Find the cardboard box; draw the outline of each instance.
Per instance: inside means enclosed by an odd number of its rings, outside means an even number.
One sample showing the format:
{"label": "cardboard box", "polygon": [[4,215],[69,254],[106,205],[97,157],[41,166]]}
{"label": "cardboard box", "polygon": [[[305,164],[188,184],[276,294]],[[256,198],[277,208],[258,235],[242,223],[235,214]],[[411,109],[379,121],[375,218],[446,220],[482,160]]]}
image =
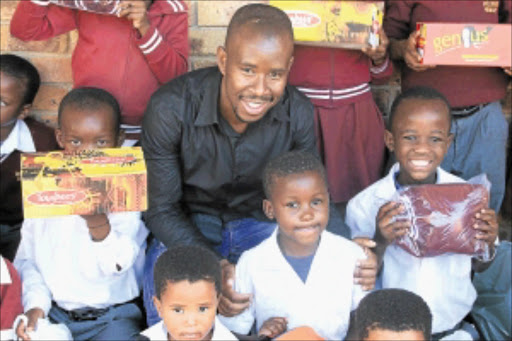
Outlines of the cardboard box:
{"label": "cardboard box", "polygon": [[360,49],[369,45],[378,47],[379,39],[378,34],[382,25],[384,6],[384,1],[354,1],[336,0],[324,1],[320,0],[306,1],[278,1],[270,0],[269,4],[282,9],[289,16],[293,26],[295,39],[298,44],[356,49]]}
{"label": "cardboard box", "polygon": [[421,31],[417,44],[418,51],[423,58],[422,63],[426,65],[450,65],[510,67],[512,63],[512,25],[508,24],[436,23],[430,23],[422,22],[417,24],[417,30]]}
{"label": "cardboard box", "polygon": [[85,215],[101,213],[132,211],[145,211],[147,207],[147,185],[146,166],[140,146],[130,148],[100,149],[83,152],[77,155],[65,155],[62,150],[44,153],[26,153],[21,156],[21,173],[22,193],[25,218],[40,218],[67,215]]}

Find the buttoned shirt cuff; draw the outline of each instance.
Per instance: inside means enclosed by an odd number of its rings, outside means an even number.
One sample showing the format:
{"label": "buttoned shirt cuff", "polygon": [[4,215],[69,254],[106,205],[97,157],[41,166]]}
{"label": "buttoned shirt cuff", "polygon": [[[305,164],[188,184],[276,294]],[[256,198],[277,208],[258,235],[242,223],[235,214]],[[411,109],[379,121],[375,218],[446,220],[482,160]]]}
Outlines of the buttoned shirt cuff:
{"label": "buttoned shirt cuff", "polygon": [[50,4],[50,0],[29,0],[33,3],[41,6],[48,6]]}

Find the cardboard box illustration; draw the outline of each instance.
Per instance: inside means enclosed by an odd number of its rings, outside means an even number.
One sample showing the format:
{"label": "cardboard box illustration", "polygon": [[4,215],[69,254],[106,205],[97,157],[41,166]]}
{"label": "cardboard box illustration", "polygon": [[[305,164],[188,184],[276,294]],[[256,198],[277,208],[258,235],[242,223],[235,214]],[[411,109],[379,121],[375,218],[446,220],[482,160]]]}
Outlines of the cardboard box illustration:
{"label": "cardboard box illustration", "polygon": [[333,0],[325,1],[321,0],[305,1],[280,1],[270,0],[269,4],[281,9],[289,16],[293,26],[295,39],[298,44],[356,49],[360,49],[369,45],[378,46],[379,38],[378,34],[382,25],[384,6],[384,1],[357,1]]}
{"label": "cardboard box illustration", "polygon": [[26,153],[21,156],[21,173],[22,193],[25,218],[40,218],[67,215],[85,215],[103,213],[130,211],[145,211],[147,207],[147,184],[146,167],[141,147],[102,149],[86,151],[76,155],[67,155],[60,151],[55,151],[44,153]]}
{"label": "cardboard box illustration", "polygon": [[512,63],[512,25],[508,24],[436,23],[430,23],[422,22],[417,24],[417,30],[421,32],[417,42],[417,47],[418,51],[423,58],[422,63],[426,65],[446,65],[510,67]]}

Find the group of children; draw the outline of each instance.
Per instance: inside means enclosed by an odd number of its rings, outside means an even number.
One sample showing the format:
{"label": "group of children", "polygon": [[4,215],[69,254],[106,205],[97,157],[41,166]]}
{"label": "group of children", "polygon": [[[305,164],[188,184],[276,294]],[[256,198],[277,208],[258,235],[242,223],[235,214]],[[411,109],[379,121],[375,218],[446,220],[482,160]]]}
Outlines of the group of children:
{"label": "group of children", "polygon": [[[19,337],[24,340],[50,339],[233,340],[246,338],[249,333],[264,338],[282,338],[303,326],[309,326],[318,339],[390,340],[474,339],[474,332],[464,320],[477,295],[471,281],[471,272],[484,270],[493,260],[498,227],[496,213],[491,209],[484,209],[475,215],[477,238],[486,242],[491,253],[486,261],[459,254],[447,254],[425,258],[411,256],[392,242],[408,232],[408,224],[395,218],[405,209],[391,199],[401,187],[422,184],[457,183],[465,181],[439,168],[452,140],[450,104],[440,93],[430,88],[416,87],[402,93],[393,104],[384,138],[385,144],[398,160],[387,176],[371,185],[350,200],[345,218],[354,238],[375,240],[374,250],[381,262],[382,289],[370,293],[354,282],[354,270],[359,259],[365,258],[368,252],[352,241],[325,231],[328,222],[330,197],[326,170],[316,156],[303,152],[288,152],[271,161],[261,176],[266,197],[262,204],[265,215],[277,223],[275,232],[259,245],[243,253],[236,266],[235,290],[252,296],[250,307],[233,317],[216,316],[221,292],[221,270],[217,256],[209,250],[194,246],[181,246],[170,249],[160,256],[154,269],[155,304],[162,321],[143,331],[143,312],[139,301],[148,232],[139,212],[22,220],[19,182],[15,175],[21,152],[49,151],[59,148],[70,153],[87,149],[120,147],[126,138],[121,124],[139,125],[142,111],[131,105],[133,94],[119,92],[135,88],[89,81],[87,73],[74,72],[76,87],[63,98],[58,111],[58,127],[54,132],[27,116],[40,84],[38,72],[28,61],[13,55],[2,55],[0,67],[1,128],[1,195],[0,228],[13,239],[2,239],[1,278],[0,296],[2,340]],[[185,71],[180,67],[188,52],[171,51],[167,43],[175,29],[162,13],[182,13],[179,1],[145,1],[132,1],[135,8],[143,2],[150,18],[127,14],[137,31],[127,50],[139,46],[146,58],[144,67],[150,80],[136,96],[147,96],[137,103],[145,102],[158,85]],[[102,39],[91,22],[98,19],[92,14],[22,1],[20,5],[31,15],[32,24],[14,16],[13,25],[29,38],[44,38],[78,27],[81,32],[79,46],[90,43],[85,32],[91,30],[93,39]],[[123,74],[130,75],[129,62],[136,64],[138,59],[128,58],[118,65]],[[42,20],[48,29],[36,37],[29,25],[40,26]],[[72,62],[87,70],[94,67],[82,63],[76,51]],[[159,71],[171,69],[173,74],[161,75]],[[128,30],[111,22],[112,29]],[[122,76],[108,80],[128,81]]]}

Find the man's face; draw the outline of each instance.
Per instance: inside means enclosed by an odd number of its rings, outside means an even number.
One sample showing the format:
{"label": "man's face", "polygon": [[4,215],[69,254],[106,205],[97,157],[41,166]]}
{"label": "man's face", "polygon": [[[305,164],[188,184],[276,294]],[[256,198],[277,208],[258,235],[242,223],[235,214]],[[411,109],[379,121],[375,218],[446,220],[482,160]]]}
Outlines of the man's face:
{"label": "man's face", "polygon": [[219,67],[223,75],[220,94],[220,107],[221,113],[234,129],[240,132],[245,130],[248,124],[260,120],[279,100],[282,96],[286,85],[289,71],[293,61],[293,42],[289,36],[285,34],[266,36],[255,31],[251,27],[242,26],[236,33],[232,34],[225,48],[219,47],[217,55]]}

